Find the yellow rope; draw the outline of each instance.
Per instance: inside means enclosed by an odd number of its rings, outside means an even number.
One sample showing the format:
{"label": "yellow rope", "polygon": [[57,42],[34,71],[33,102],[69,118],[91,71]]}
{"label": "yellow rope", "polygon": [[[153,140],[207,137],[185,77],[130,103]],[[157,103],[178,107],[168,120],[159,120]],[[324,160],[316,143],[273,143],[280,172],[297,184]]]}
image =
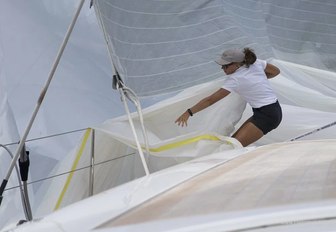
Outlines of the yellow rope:
{"label": "yellow rope", "polygon": [[[184,140],[169,144],[164,145],[157,148],[150,148],[149,150],[152,152],[161,152],[167,150],[172,149],[186,145],[203,140],[208,140],[219,141],[220,139],[216,136],[208,134],[204,134],[206,135],[195,136],[197,137],[189,138]],[[232,143],[228,141],[227,141],[226,142],[230,144]]]}
{"label": "yellow rope", "polygon": [[74,161],[72,166],[71,171],[68,176],[66,182],[55,206],[54,211],[58,209],[59,209],[60,206],[63,200],[65,194],[68,188],[72,178],[75,170],[82,155],[86,144],[90,134],[91,130],[92,129],[88,128],[85,133],[82,143]]}

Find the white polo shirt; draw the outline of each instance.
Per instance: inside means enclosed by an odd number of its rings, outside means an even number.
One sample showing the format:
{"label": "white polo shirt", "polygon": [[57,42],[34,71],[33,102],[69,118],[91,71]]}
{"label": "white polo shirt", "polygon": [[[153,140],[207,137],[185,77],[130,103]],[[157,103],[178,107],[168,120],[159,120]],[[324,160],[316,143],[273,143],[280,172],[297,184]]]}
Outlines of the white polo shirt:
{"label": "white polo shirt", "polygon": [[261,60],[257,59],[255,63],[249,66],[249,68],[243,66],[238,69],[233,73],[228,76],[224,83],[222,87],[223,88],[231,92],[236,92],[246,100],[253,108],[257,108],[274,103],[278,100],[268,80],[264,70],[265,70],[267,63],[265,60]]}

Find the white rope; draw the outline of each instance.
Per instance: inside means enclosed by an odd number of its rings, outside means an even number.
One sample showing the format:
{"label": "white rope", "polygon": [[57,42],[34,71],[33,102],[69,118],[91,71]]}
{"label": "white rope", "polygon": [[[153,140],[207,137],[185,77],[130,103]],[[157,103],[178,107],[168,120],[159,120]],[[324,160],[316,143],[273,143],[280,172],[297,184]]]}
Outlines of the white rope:
{"label": "white rope", "polygon": [[123,91],[129,91],[129,88],[121,87],[119,89],[124,105],[128,118],[132,131],[136,144],[141,160],[145,171],[146,175],[149,175],[150,174],[146,160],[144,155],[140,144],[136,133],[133,121],[131,117],[130,112],[126,101],[125,92]]}
{"label": "white rope", "polygon": [[130,93],[132,94],[127,96],[130,98],[130,99],[134,104],[136,106],[139,117],[142,130],[143,137],[145,141],[145,146],[148,157],[150,155],[149,144],[149,142],[146,129],[144,125],[144,121],[143,117],[142,108],[139,99],[133,90],[125,86],[124,85],[124,89]]}
{"label": "white rope", "polygon": [[[132,118],[131,118],[129,109],[126,101],[125,92],[129,93],[133,96],[128,95],[130,100],[134,103],[137,108],[138,114],[139,114],[142,131],[145,140],[147,153],[149,156],[149,148],[147,134],[145,130],[140,103],[137,96],[136,95],[132,90],[128,88],[122,83],[120,87],[118,83],[117,86],[116,86],[120,93],[128,118],[136,143],[142,163],[145,171],[146,175],[150,174],[147,163],[140,144],[135,130]],[[105,24],[103,23],[102,16],[100,10],[96,10],[100,7],[99,6],[98,0],[94,2],[97,17],[99,22],[100,22],[107,45],[109,52],[109,56],[111,63],[114,68],[114,72],[118,73],[117,72],[117,69],[114,62],[112,57],[113,51],[112,52],[113,45],[110,41],[109,35],[106,31]],[[117,62],[118,61],[119,57],[116,57]]]}

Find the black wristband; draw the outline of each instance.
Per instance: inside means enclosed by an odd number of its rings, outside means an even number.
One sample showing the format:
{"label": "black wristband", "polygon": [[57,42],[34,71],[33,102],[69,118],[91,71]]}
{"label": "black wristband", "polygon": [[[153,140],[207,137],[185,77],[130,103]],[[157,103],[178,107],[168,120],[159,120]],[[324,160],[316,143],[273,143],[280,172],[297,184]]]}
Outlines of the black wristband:
{"label": "black wristband", "polygon": [[193,114],[191,110],[192,109],[187,109],[187,113],[188,112],[190,116],[193,116]]}

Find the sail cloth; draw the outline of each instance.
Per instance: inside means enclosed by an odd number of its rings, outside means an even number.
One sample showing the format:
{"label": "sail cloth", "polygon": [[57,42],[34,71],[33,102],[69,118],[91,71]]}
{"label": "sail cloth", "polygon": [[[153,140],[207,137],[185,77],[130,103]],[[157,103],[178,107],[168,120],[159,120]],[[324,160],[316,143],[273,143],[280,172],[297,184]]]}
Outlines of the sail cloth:
{"label": "sail cloth", "polygon": [[[217,103],[210,108],[196,114],[186,127],[179,127],[174,122],[183,109],[218,89],[221,80],[192,87],[182,92],[178,95],[165,101],[160,102],[144,110],[143,114],[149,142],[149,149],[151,154],[147,156],[150,171],[154,172],[192,159],[217,152],[233,150],[242,147],[238,141],[228,136],[233,132],[235,123],[239,121],[246,104],[242,98],[236,94],[232,94],[224,100]],[[95,194],[142,176],[145,174],[140,161],[132,131],[126,116],[122,116],[117,118],[108,120],[94,128],[94,157],[95,161],[94,176],[94,194]],[[37,210],[37,215],[42,215],[88,197],[89,188],[88,179],[90,175],[90,165],[92,146],[92,133],[88,129],[84,134],[81,141],[75,149],[51,171],[54,175],[71,169],[70,174],[56,179],[44,185],[38,193],[42,200]],[[145,153],[145,142],[142,136],[140,120],[137,114],[133,112],[132,116],[140,143]]]}
{"label": "sail cloth", "polygon": [[94,2],[97,15],[106,37],[113,62],[126,84],[140,96],[149,96],[178,90],[221,77],[222,73],[214,61],[223,50],[233,47],[237,48],[250,47],[255,50],[259,58],[265,59],[273,57],[282,60],[301,64],[321,69],[335,71],[336,63],[334,56],[336,52],[336,4],[332,1],[311,1],[291,0],[287,1],[261,0],[186,0],[182,1],[116,0],[100,0]]}
{"label": "sail cloth", "polygon": [[[240,143],[234,139],[228,137],[234,130],[234,126],[240,119],[247,103],[238,94],[232,94],[212,106],[193,116],[189,121],[187,127],[181,127],[174,123],[177,118],[190,106],[195,104],[203,98],[218,90],[223,80],[218,80],[189,88],[175,96],[145,109],[143,113],[144,122],[149,142],[149,149],[152,155],[162,157],[184,157],[193,158],[212,153],[223,145],[221,149],[228,150],[241,147]],[[123,116],[118,118],[108,120],[95,128],[131,147],[136,148],[135,142],[132,133],[127,117]],[[136,112],[132,115],[134,122],[136,131],[142,145],[145,147],[145,141],[142,135],[140,120]],[[210,150],[205,149],[210,142]]]}

